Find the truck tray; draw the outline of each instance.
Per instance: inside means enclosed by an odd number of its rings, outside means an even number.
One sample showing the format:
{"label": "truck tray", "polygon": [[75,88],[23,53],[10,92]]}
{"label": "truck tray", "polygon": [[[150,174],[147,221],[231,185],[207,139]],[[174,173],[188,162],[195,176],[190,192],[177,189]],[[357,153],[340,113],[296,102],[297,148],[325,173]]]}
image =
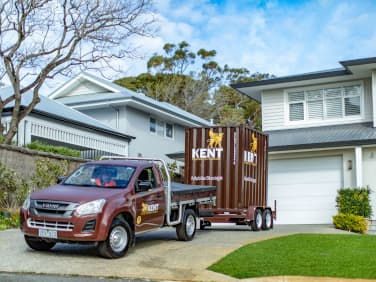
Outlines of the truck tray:
{"label": "truck tray", "polygon": [[194,185],[184,184],[175,182],[171,182],[171,194],[172,202],[175,203],[183,201],[186,203],[188,202],[197,203],[214,203],[216,198],[216,194],[217,188],[216,186],[198,185]]}

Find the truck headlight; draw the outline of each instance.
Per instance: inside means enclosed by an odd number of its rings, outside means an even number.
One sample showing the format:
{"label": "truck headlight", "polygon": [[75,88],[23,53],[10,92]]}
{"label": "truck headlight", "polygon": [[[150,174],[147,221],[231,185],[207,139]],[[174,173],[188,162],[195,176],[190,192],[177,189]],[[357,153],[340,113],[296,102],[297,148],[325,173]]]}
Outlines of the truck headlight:
{"label": "truck headlight", "polygon": [[92,201],[81,205],[77,207],[76,211],[78,215],[82,216],[83,215],[93,214],[100,213],[106,201],[104,200],[106,199],[100,199],[98,200]]}
{"label": "truck headlight", "polygon": [[30,206],[30,195],[28,195],[24,201],[22,207],[23,209],[28,210]]}

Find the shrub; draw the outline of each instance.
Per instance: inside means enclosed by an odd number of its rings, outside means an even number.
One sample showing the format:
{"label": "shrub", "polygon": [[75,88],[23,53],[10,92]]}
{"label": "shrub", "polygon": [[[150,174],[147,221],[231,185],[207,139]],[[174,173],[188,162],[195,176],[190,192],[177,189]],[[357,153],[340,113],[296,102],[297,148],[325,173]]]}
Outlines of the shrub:
{"label": "shrub", "polygon": [[337,229],[346,230],[359,233],[364,233],[366,232],[368,228],[368,224],[367,220],[363,217],[358,215],[350,214],[339,213],[338,215],[333,216],[333,223]]}
{"label": "shrub", "polygon": [[20,218],[19,211],[17,210],[14,210],[10,211],[10,217],[8,217],[4,216],[0,211],[0,230],[4,230],[10,228],[15,228],[19,226]]}
{"label": "shrub", "polygon": [[58,163],[52,161],[48,159],[38,159],[36,162],[36,171],[35,175],[34,175],[31,180],[34,185],[36,189],[41,189],[56,184],[59,176],[66,175],[68,170],[68,161],[65,160]]}
{"label": "shrub", "polygon": [[55,146],[43,143],[39,141],[35,141],[27,145],[27,148],[34,150],[52,153],[62,155],[74,157],[80,157],[80,151],[60,146]]}
{"label": "shrub", "polygon": [[29,183],[25,180],[20,178],[13,169],[10,168],[1,163],[0,164],[0,207],[6,209],[19,207],[22,203],[28,194],[30,190]]}
{"label": "shrub", "polygon": [[338,195],[336,199],[338,210],[339,213],[350,214],[362,216],[369,219],[372,213],[370,202],[370,190],[367,186],[367,188],[350,188],[342,189],[338,190]]}

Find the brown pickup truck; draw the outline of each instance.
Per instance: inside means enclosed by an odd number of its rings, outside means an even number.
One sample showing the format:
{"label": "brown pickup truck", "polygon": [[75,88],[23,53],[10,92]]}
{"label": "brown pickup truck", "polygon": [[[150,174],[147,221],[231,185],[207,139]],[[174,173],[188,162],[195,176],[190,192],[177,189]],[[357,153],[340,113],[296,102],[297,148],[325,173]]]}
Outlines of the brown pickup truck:
{"label": "brown pickup truck", "polygon": [[[195,234],[196,226],[196,220],[199,215],[199,204],[215,204],[216,196],[216,187],[212,186],[188,185],[176,183],[171,183],[166,163],[158,159],[124,158],[111,159],[89,162],[83,165],[58,184],[43,190],[33,192],[26,199],[21,209],[21,228],[28,246],[36,250],[45,251],[54,247],[57,242],[70,243],[95,243],[101,256],[108,258],[117,258],[125,255],[129,247],[135,245],[136,234],[165,226],[175,226],[178,240],[187,241],[192,240]],[[167,179],[164,183],[160,168],[164,170],[164,174]]]}

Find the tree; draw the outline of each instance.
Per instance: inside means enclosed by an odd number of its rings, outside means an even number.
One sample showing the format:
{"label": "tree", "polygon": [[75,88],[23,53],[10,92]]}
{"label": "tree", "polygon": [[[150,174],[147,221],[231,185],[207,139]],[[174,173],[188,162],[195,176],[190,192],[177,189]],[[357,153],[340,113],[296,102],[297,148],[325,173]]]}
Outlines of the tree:
{"label": "tree", "polygon": [[[152,34],[154,20],[152,16],[150,0],[10,0],[1,2],[0,11],[0,80],[7,80],[12,86],[13,94],[7,97],[0,97],[0,136],[4,136],[4,143],[10,143],[17,131],[18,125],[22,119],[30,113],[40,100],[39,91],[47,78],[52,78],[59,74],[67,74],[74,67],[89,68],[93,63],[100,62],[109,65],[113,58],[134,57],[134,49],[129,45],[129,40],[136,36],[147,36]],[[4,133],[4,126],[1,119],[4,109],[11,106],[12,110],[9,130]],[[21,106],[21,97],[32,91],[32,100],[27,106]]]}
{"label": "tree", "polygon": [[[235,125],[247,123],[259,129],[261,128],[261,116],[260,105],[255,101],[244,95],[243,96],[227,85],[234,83],[247,82],[269,78],[270,74],[255,73],[251,74],[249,70],[245,68],[233,68],[226,65],[222,68],[214,59],[217,53],[215,50],[208,50],[201,48],[195,53],[190,50],[190,46],[185,40],[178,44],[166,43],[163,48],[164,54],[155,54],[147,62],[148,73],[141,74],[136,77],[127,77],[120,79],[114,82],[122,86],[144,94],[157,100],[168,102],[196,115],[206,119],[214,119],[215,123],[222,125]],[[200,66],[197,62],[198,58],[202,63]]]}

